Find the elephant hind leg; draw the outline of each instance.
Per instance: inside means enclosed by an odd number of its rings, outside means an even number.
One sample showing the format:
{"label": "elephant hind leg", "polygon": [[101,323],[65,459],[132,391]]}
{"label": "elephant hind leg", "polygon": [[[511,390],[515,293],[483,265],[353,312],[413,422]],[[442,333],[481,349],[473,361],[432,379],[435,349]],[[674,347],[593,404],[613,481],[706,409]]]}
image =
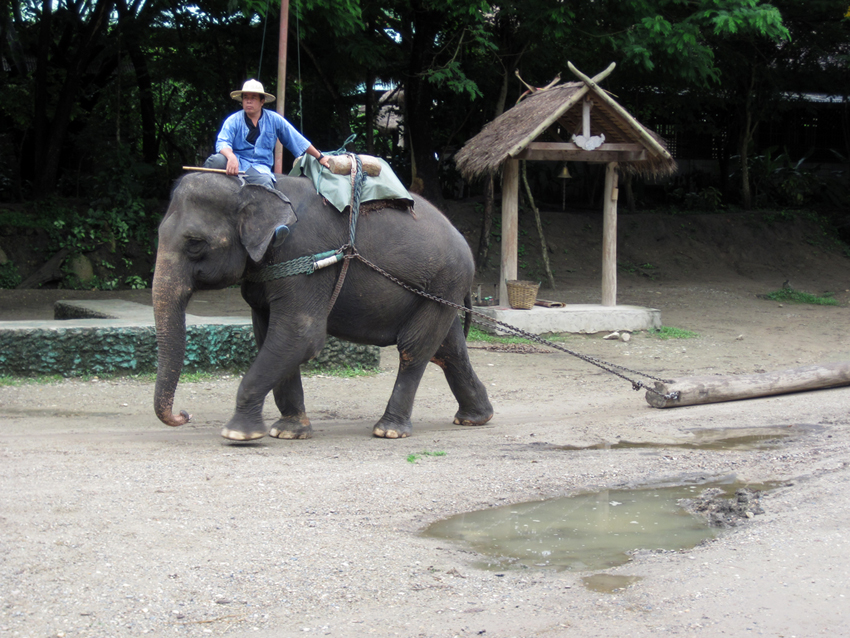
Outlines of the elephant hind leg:
{"label": "elephant hind leg", "polygon": [[427,365],[427,360],[415,360],[405,350],[400,350],[400,358],[399,369],[393,391],[384,414],[378,422],[373,426],[373,436],[381,438],[407,438],[412,432],[411,416],[415,395]]}
{"label": "elephant hind leg", "polygon": [[311,438],[313,432],[310,420],[306,413],[300,370],[274,388],[274,400],[282,416],[273,424],[269,432],[270,437],[284,439],[306,439]]}
{"label": "elephant hind leg", "polygon": [[484,385],[477,376],[470,363],[462,326],[459,318],[454,321],[445,339],[431,361],[442,369],[452,392],[459,403],[459,407],[453,422],[459,425],[483,425],[491,419],[494,413]]}

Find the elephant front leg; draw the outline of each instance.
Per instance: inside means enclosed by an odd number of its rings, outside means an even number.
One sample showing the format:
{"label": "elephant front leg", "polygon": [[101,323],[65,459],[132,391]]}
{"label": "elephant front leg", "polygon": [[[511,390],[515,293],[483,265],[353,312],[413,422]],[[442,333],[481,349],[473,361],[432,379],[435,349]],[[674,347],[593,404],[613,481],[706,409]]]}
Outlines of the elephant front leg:
{"label": "elephant front leg", "polygon": [[241,382],[237,395],[236,409],[230,420],[222,429],[221,436],[226,439],[241,442],[251,441],[264,437],[268,431],[265,425],[262,414],[265,397],[271,389],[256,379],[256,375],[251,375],[252,367]]}
{"label": "elephant front leg", "polygon": [[274,389],[274,396],[276,404],[282,416],[272,426],[269,432],[270,436],[283,439],[307,439],[312,437],[312,428],[311,423],[306,413],[300,370],[292,376],[285,380]]}
{"label": "elephant front leg", "polygon": [[373,428],[373,436],[383,438],[405,438],[411,435],[412,429],[411,416],[415,396],[428,361],[412,362],[405,352],[401,350],[399,370],[391,397],[384,414]]}
{"label": "elephant front leg", "polygon": [[264,422],[262,413],[265,397],[286,378],[291,377],[297,371],[301,359],[297,353],[288,352],[288,356],[283,356],[276,350],[269,348],[267,339],[253,364],[243,378],[238,391],[235,412],[233,416],[220,433],[224,438],[235,441],[250,441],[264,437],[269,431]]}

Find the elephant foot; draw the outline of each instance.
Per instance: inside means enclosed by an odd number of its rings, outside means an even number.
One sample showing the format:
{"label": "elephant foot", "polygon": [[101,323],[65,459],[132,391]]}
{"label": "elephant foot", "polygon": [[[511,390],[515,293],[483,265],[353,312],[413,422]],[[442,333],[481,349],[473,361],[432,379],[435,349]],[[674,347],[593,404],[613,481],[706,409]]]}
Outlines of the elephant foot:
{"label": "elephant foot", "polygon": [[456,425],[473,426],[485,425],[493,416],[493,412],[491,409],[489,412],[475,413],[464,411],[458,411],[455,416],[453,423]]}
{"label": "elephant foot", "polygon": [[268,432],[262,420],[255,422],[234,416],[224,427],[221,432],[221,436],[226,439],[233,441],[244,442],[259,439],[265,436]]}
{"label": "elephant foot", "polygon": [[388,438],[393,439],[410,437],[412,431],[412,425],[409,420],[403,424],[391,423],[382,419],[373,428],[373,436],[380,438]]}
{"label": "elephant foot", "polygon": [[306,415],[291,417],[282,417],[276,422],[273,425],[269,432],[270,437],[284,439],[307,439],[312,438],[313,431],[310,420]]}

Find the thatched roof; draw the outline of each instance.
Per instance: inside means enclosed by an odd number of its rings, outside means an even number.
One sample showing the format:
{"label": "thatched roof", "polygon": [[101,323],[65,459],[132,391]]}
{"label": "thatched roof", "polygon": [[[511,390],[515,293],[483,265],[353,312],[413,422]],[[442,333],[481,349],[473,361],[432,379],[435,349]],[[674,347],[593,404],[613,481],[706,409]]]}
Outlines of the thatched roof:
{"label": "thatched roof", "polygon": [[[612,144],[638,144],[643,150],[642,159],[634,160],[635,154],[621,155],[617,160],[623,169],[653,176],[671,174],[678,168],[661,137],[644,127],[593,81],[579,73],[571,65],[571,70],[586,81],[564,83],[533,93],[491,122],[477,135],[467,142],[454,158],[461,175],[468,179],[496,173],[506,160],[519,157],[534,141],[570,142],[572,135],[582,133],[582,103],[586,95],[592,100],[591,129],[593,135],[605,134],[605,143],[600,151]],[[591,151],[581,153],[579,161],[592,161]],[[572,160],[565,151],[563,160]]]}

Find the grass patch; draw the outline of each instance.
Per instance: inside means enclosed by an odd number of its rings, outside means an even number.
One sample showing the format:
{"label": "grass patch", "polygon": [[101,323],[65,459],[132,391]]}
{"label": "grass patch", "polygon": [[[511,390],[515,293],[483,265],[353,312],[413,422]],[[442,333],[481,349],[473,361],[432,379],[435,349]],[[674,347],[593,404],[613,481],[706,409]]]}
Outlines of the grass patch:
{"label": "grass patch", "polygon": [[[507,344],[532,344],[537,342],[522,337],[510,336],[498,336],[486,332],[476,325],[472,325],[467,340],[469,342],[477,342]],[[547,334],[540,337],[546,340],[553,342],[559,342],[568,340],[571,335],[567,334]]]}
{"label": "grass patch", "polygon": [[426,457],[440,457],[448,455],[445,451],[421,451],[423,452],[409,454],[406,460],[410,463],[414,463],[421,458]]}
{"label": "grass patch", "polygon": [[525,344],[532,343],[528,338],[516,337],[496,336],[485,331],[476,325],[472,325],[468,334],[467,341],[493,343],[521,343]]}
{"label": "grass patch", "polygon": [[761,296],[764,298],[779,302],[783,302],[800,304],[823,305],[835,306],[839,305],[837,300],[832,296],[835,294],[830,292],[820,296],[795,290],[788,288],[783,288]]}
{"label": "grass patch", "polygon": [[691,331],[668,326],[662,326],[661,328],[655,329],[651,329],[647,332],[651,335],[663,340],[674,339],[691,339],[700,337],[698,333]]}
{"label": "grass patch", "polygon": [[15,387],[27,385],[45,385],[62,382],[65,378],[60,375],[46,375],[34,377],[21,377],[4,375],[0,377],[0,387]]}

